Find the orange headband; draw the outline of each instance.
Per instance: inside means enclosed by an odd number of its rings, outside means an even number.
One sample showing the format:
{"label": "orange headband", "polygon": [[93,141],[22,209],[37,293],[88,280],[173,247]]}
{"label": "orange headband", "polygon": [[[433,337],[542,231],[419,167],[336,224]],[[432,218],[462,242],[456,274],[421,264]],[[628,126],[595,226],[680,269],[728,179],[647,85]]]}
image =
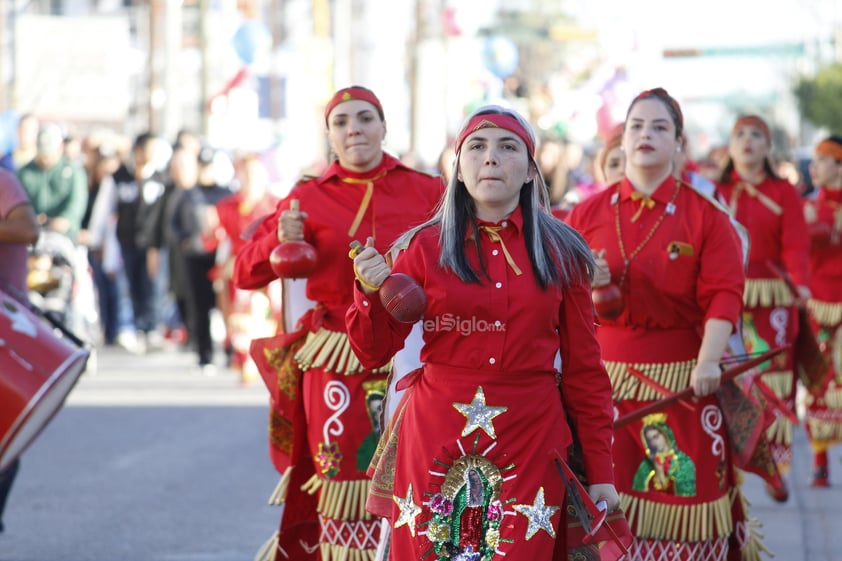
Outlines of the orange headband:
{"label": "orange headband", "polygon": [[842,162],[842,145],[828,139],[827,139],[820,142],[815,149],[816,154],[827,156],[832,158],[839,162]]}
{"label": "orange headband", "polygon": [[365,101],[371,104],[376,108],[381,120],[385,120],[383,109],[379,100],[371,90],[360,86],[350,86],[336,92],[326,106],[324,114],[326,124],[330,113],[338,104],[355,99]]}
{"label": "orange headband", "polygon": [[732,135],[740,128],[744,126],[752,126],[761,130],[768,142],[771,142],[771,135],[768,126],[764,120],[755,115],[749,115],[738,118],[732,130]]}
{"label": "orange headband", "polygon": [[599,155],[599,160],[598,164],[601,171],[604,168],[606,163],[608,153],[613,149],[621,145],[624,129],[624,125],[621,123],[614,127],[609,134]]}
{"label": "orange headband", "polygon": [[528,150],[530,155],[534,158],[535,154],[535,144],[527,130],[521,124],[517,119],[509,115],[494,113],[476,115],[470,120],[459,135],[454,146],[455,153],[458,154],[465,139],[471,134],[483,128],[500,128],[511,131],[524,141]]}

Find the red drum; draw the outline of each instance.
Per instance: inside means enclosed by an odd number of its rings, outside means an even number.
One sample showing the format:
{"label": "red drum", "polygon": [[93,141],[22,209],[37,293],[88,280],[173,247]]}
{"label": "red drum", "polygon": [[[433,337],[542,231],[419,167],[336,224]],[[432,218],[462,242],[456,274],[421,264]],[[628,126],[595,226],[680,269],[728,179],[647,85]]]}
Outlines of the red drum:
{"label": "red drum", "polygon": [[18,457],[44,428],[63,404],[67,396],[84,370],[89,356],[89,351],[67,337],[23,304],[0,289],[0,470],[5,469]]}

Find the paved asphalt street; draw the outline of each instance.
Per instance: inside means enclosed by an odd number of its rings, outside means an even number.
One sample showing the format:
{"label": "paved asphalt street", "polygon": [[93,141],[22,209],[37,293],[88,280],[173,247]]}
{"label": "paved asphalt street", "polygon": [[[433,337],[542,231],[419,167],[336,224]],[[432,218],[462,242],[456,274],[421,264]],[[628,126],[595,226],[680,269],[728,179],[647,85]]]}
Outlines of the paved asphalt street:
{"label": "paved asphalt street", "polygon": [[[265,503],[278,478],[266,454],[266,393],[261,383],[244,388],[233,373],[221,368],[216,376],[204,376],[193,365],[193,355],[175,351],[159,352],[137,357],[115,348],[98,351],[96,373],[83,375],[60,412],[22,457],[21,471],[10,496],[5,518],[6,532],[0,535],[0,561],[251,561],[257,549],[276,527],[280,510]],[[796,431],[794,467],[787,479],[792,493],[787,504],[775,504],[764,492],[760,479],[747,474],[744,489],[752,504],[751,515],[761,522],[764,543],[778,561],[842,561],[842,446],[831,451],[833,488],[812,490],[808,485],[811,457],[801,428]]]}
{"label": "paved asphalt street", "polygon": [[6,506],[4,533],[0,534],[0,561],[248,561],[276,528],[281,510],[266,503],[279,478],[268,459],[266,433],[267,420],[266,391],[261,383],[243,388],[234,374],[221,368],[215,377],[204,376],[194,365],[194,354],[175,352],[158,352],[138,357],[116,348],[98,350],[96,374],[84,373],[59,413],[21,457],[20,471]]}

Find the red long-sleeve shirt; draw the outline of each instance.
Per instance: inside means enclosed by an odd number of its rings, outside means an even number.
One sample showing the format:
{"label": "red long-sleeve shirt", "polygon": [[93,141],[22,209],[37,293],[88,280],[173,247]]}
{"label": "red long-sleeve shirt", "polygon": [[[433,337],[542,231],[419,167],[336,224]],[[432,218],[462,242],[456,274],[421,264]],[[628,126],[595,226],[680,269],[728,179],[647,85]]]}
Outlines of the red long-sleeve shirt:
{"label": "red long-sleeve shirt", "polygon": [[[747,275],[748,279],[778,279],[778,275],[767,266],[769,262],[789,273],[796,286],[809,286],[809,239],[802,210],[802,203],[795,187],[786,180],[768,177],[753,187],[759,195],[753,195],[749,189],[738,189],[738,184],[744,181],[735,171],[729,182],[718,185],[717,190],[731,208],[736,207],[735,219],[748,230],[751,242]],[[780,207],[781,213],[777,214],[770,206]],[[763,199],[771,201],[772,205]]]}
{"label": "red long-sleeve shirt", "polygon": [[[594,251],[604,250],[614,283],[619,283],[624,267],[624,259],[619,244],[618,223],[629,264],[621,287],[625,308],[615,320],[599,320],[605,326],[640,330],[643,334],[651,332],[652,351],[663,360],[684,360],[698,349],[677,349],[658,342],[655,332],[699,330],[709,318],[723,319],[736,325],[742,305],[744,277],[740,243],[727,214],[694,190],[670,177],[653,192],[653,208],[644,208],[636,221],[630,220],[641,208],[641,202],[632,200],[633,186],[624,178],[616,187],[599,193],[577,205],[566,221],[581,233]],[[611,349],[612,354],[645,351],[630,349]]]}
{"label": "red long-sleeve shirt", "polygon": [[[833,190],[821,188],[816,199],[812,201],[805,201],[805,205],[813,206],[817,217],[815,224],[810,225],[813,230],[817,224],[824,225],[825,235],[815,237],[811,245],[810,254],[810,288],[812,298],[820,301],[833,303],[842,302],[842,243],[838,240],[842,234],[839,230],[840,226],[838,217],[842,214],[842,190]],[[835,228],[837,237],[831,236]]]}
{"label": "red long-sleeve shirt", "polygon": [[248,227],[255,221],[275,211],[278,200],[275,196],[268,195],[253,207],[247,207],[241,193],[237,192],[222,199],[216,205],[220,225],[231,240],[231,254],[236,255],[248,243],[241,236]]}
{"label": "red long-sleeve shirt", "polygon": [[[321,177],[300,182],[278,205],[276,211],[261,224],[250,242],[240,250],[235,265],[234,284],[241,289],[258,289],[277,277],[269,265],[270,252],[279,244],[276,232],[280,213],[289,208],[291,199],[299,199],[301,210],[309,215],[304,222],[304,239],[314,246],[318,257],[316,270],[307,280],[305,296],[325,309],[324,326],[333,331],[344,331],[344,314],[352,299],[354,276],[352,262],[348,256],[350,242],[354,240],[365,241],[368,236],[374,237],[376,248],[382,252],[403,232],[429,218],[441,197],[443,184],[440,178],[412,170],[390,155],[385,154],[380,165],[366,173],[353,173],[334,162]],[[368,182],[373,182],[372,196],[356,231],[349,233],[365,195]]]}
{"label": "red long-sleeve shirt", "polygon": [[[499,243],[491,242],[486,234],[480,231],[480,248],[490,279],[483,278],[480,284],[462,282],[453,272],[443,270],[438,263],[440,252],[438,227],[424,229],[413,238],[408,248],[397,257],[393,271],[408,274],[423,286],[428,301],[423,323],[424,345],[421,352],[421,362],[476,371],[479,377],[484,372],[552,372],[557,351],[561,353],[563,401],[582,443],[588,480],[594,482],[613,482],[610,447],[611,419],[610,383],[601,362],[600,349],[594,334],[594,321],[589,287],[580,283],[564,290],[556,286],[541,290],[532,272],[522,233],[522,216],[518,208],[510,218],[500,223],[503,242],[523,274],[518,277],[508,263]],[[347,317],[349,339],[356,354],[364,364],[379,365],[400,350],[412,326],[395,321],[383,307],[377,294],[366,295],[356,289]],[[468,260],[478,270],[479,264],[472,240],[466,240]]]}

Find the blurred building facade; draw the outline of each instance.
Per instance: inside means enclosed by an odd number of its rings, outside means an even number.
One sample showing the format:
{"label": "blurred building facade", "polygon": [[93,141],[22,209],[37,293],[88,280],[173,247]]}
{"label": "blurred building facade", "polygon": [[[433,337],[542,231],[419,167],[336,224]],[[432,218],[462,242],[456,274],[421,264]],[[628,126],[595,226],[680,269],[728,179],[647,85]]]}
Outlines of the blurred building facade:
{"label": "blurred building facade", "polygon": [[[431,165],[468,110],[484,102],[512,103],[528,115],[544,135],[592,143],[622,117],[630,98],[640,89],[661,85],[679,98],[688,111],[688,121],[710,138],[722,134],[733,114],[746,109],[769,115],[774,122],[799,130],[787,81],[820,60],[839,55],[842,44],[841,0],[805,0],[769,15],[757,32],[768,30],[774,39],[753,39],[737,10],[767,12],[761,0],[733,3],[711,0],[710,13],[719,4],[728,9],[709,25],[680,15],[673,2],[644,0],[643,4],[609,0],[257,0],[0,0],[0,111],[33,112],[83,131],[98,126],[110,126],[130,135],[149,129],[171,139],[182,127],[199,131],[221,148],[254,149],[291,141],[286,157],[309,161],[327,157],[321,110],[333,89],[352,84],[367,85],[382,98],[389,127],[387,149],[423,165]],[[675,18],[667,27],[653,13]]]}

